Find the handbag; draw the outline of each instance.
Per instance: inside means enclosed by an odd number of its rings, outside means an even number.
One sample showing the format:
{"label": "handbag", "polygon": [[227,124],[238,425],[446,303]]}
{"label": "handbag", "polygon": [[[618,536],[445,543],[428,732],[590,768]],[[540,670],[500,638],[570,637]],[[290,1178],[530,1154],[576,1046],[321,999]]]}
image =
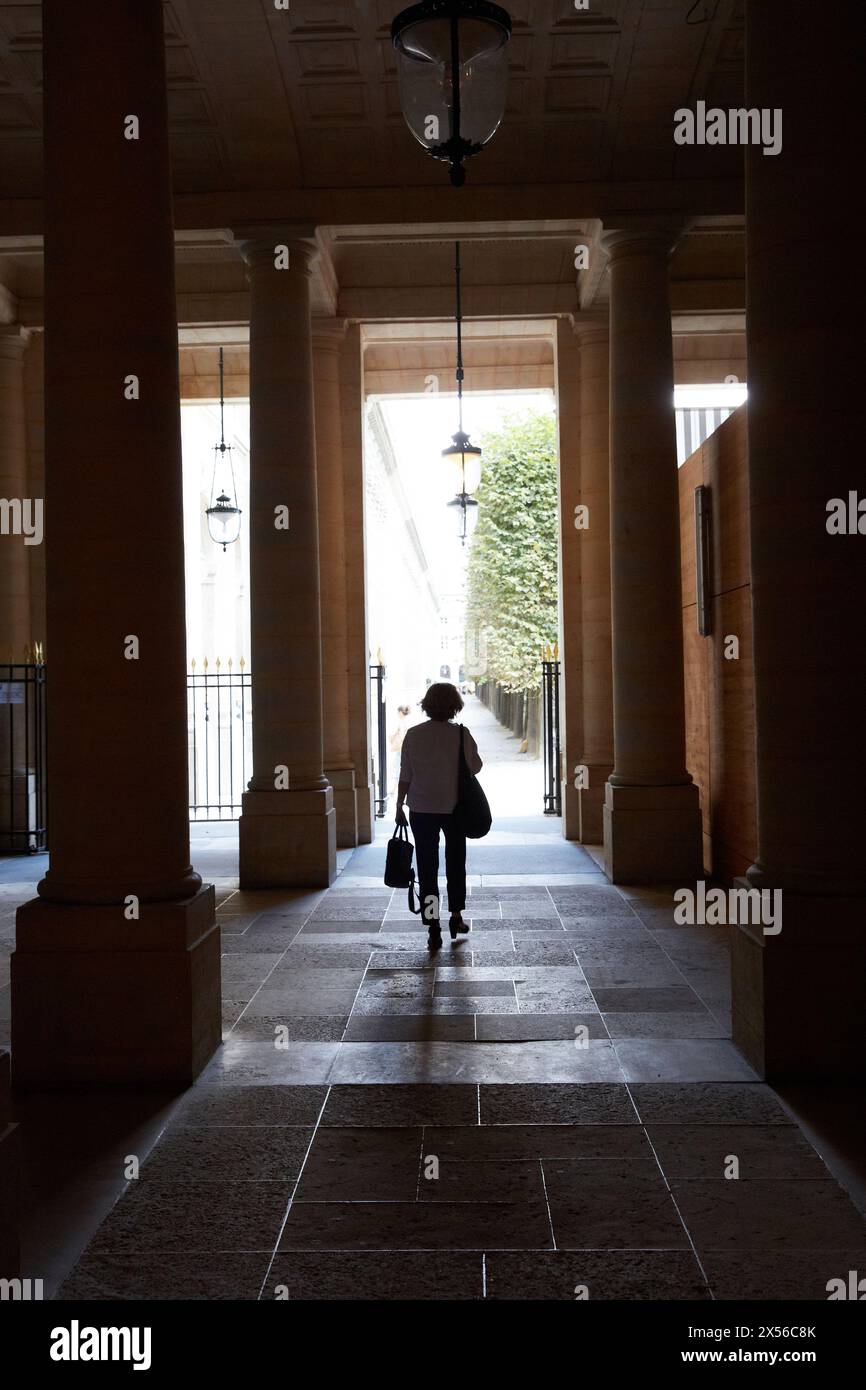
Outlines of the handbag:
{"label": "handbag", "polygon": [[416,916],[421,910],[420,898],[417,894],[413,859],[414,847],[409,838],[406,825],[397,827],[394,835],[387,843],[384,879],[385,885],[394,888],[408,888],[408,909]]}
{"label": "handbag", "polygon": [[469,770],[465,755],[463,732],[463,726],[460,726],[458,761],[458,798],[453,814],[455,820],[466,837],[472,839],[480,839],[487,835],[492,825],[492,815],[487,798],[476,776]]}

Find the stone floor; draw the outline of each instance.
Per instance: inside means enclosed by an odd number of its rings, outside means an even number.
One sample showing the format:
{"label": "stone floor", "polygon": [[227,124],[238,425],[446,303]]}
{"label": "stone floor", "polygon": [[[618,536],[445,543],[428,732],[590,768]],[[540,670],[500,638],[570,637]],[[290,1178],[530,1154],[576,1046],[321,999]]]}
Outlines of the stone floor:
{"label": "stone floor", "polygon": [[470,894],[471,935],[431,958],[401,896],[350,876],[326,894],[295,897],[226,893],[221,904],[226,1043],[194,1088],[164,1111],[168,1121],[60,1290],[60,1298],[574,1299],[581,1287],[594,1299],[822,1299],[828,1282],[866,1264],[866,1224],[772,1091],[758,1081],[727,1038],[726,946],[716,929],[676,927],[664,893],[623,893],[602,881],[502,886],[481,877]]}
{"label": "stone floor", "polygon": [[[341,876],[329,892],[241,894],[236,887],[236,825],[193,827],[193,862],[217,888],[223,948],[224,1045],[185,1095],[127,1092],[19,1097],[26,1159],[24,1271],[62,1298],[575,1299],[583,1288],[593,1299],[825,1299],[827,1280],[866,1270],[866,1225],[837,1175],[862,1204],[862,1139],[850,1139],[858,1102],[841,1090],[834,1097],[836,1127],[802,1122],[815,1098],[802,1087],[793,1106],[757,1078],[731,1042],[727,929],[675,925],[670,892],[610,887],[593,852],[562,840],[559,821],[538,815],[508,818],[497,808],[491,837],[470,847],[469,935],[432,956],[403,896],[382,887],[385,827],[373,845],[340,855]],[[31,895],[45,862],[0,861],[0,970],[12,945],[15,905]],[[507,761],[506,734],[483,728],[487,764]],[[8,988],[0,978],[0,1018],[9,1018]]]}

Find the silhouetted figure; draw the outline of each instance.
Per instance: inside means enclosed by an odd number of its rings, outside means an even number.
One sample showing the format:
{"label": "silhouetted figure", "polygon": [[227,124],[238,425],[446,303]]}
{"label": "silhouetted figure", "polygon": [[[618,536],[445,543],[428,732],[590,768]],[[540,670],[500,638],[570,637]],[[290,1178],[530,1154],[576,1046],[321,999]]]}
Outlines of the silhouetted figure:
{"label": "silhouetted figure", "polygon": [[415,843],[423,915],[428,928],[428,945],[433,951],[441,946],[438,880],[440,831],[444,832],[450,937],[469,930],[461,915],[466,903],[466,836],[452,814],[458,799],[458,756],[461,737],[469,771],[476,775],[483,765],[471,732],[452,722],[464,703],[455,686],[442,682],[430,685],[420,703],[428,722],[408,728],[403,740],[396,812],[397,826],[407,823],[402,807],[408,796],[411,827]]}
{"label": "silhouetted figure", "polygon": [[389,745],[391,770],[389,780],[389,795],[395,791],[398,778],[402,746],[408,724],[411,708],[407,705],[398,705],[397,720],[394,728],[389,738]]}

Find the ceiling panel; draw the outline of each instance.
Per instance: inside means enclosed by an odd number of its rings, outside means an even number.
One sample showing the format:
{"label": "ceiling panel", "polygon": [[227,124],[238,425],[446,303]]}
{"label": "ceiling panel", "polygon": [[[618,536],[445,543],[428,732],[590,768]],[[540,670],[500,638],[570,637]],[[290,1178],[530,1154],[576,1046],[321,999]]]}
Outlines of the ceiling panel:
{"label": "ceiling panel", "polygon": [[[447,170],[428,158],[403,127],[389,27],[401,0],[292,0],[288,10],[277,10],[271,0],[167,0],[164,7],[174,180],[177,192],[446,184]],[[488,150],[470,165],[469,178],[476,183],[549,183],[642,177],[728,178],[732,152],[719,146],[683,151],[673,146],[673,111],[702,97],[717,105],[740,104],[743,79],[743,24],[741,0],[720,0],[712,23],[685,25],[685,0],[593,0],[589,11],[576,11],[572,0],[510,0],[514,31],[509,50],[511,80],[506,117]],[[30,197],[40,189],[41,55],[41,6],[0,0],[0,197]]]}

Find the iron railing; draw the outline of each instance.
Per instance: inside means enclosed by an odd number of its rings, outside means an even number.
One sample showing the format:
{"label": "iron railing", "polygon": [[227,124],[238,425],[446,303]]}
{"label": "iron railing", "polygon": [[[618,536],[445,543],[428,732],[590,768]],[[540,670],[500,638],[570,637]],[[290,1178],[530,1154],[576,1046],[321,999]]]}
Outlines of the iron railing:
{"label": "iron railing", "polygon": [[37,647],[33,653],[38,659],[0,664],[0,852],[11,854],[39,853],[47,849],[46,702],[46,671]]}
{"label": "iron railing", "polygon": [[560,715],[560,660],[548,659],[542,661],[542,693],[544,776],[544,814],[560,816],[562,812],[561,788]]}
{"label": "iron railing", "polygon": [[211,668],[206,658],[199,669],[193,660],[187,677],[189,774],[189,813],[192,821],[237,819],[241,810],[241,798],[252,770],[252,721],[251,676],[243,657],[236,667],[230,659],[224,668],[218,659]]}
{"label": "iron railing", "polygon": [[370,676],[372,687],[372,705],[374,729],[376,736],[371,763],[372,780],[377,793],[375,800],[375,818],[384,818],[387,812],[388,788],[387,729],[386,719],[385,684],[385,666],[381,664],[370,665]]}

